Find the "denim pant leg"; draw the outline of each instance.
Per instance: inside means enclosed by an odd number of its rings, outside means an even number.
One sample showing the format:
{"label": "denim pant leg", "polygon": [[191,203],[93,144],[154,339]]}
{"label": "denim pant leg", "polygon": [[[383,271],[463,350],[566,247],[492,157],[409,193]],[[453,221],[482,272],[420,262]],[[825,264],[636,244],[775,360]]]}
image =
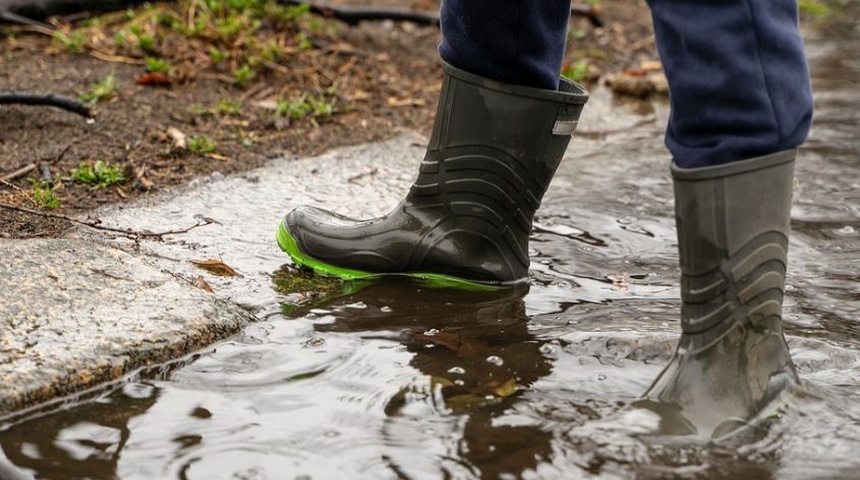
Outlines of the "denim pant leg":
{"label": "denim pant leg", "polygon": [[439,49],[442,59],[460,69],[491,79],[507,83],[557,90],[563,57],[570,10],[570,0],[442,0],[441,15],[442,42]]}
{"label": "denim pant leg", "polygon": [[671,112],[665,142],[678,166],[688,168],[728,163],[795,147],[804,141],[811,126],[812,102],[808,70],[798,26],[797,0],[648,0],[651,7],[658,48],[670,86]]}

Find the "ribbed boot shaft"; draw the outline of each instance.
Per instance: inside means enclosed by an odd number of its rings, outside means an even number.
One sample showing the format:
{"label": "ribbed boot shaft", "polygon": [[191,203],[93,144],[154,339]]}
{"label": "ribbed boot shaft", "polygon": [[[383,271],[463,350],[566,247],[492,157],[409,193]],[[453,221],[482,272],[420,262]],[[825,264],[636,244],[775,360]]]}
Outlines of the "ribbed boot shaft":
{"label": "ribbed boot shaft", "polygon": [[751,328],[766,328],[767,323],[780,320],[786,270],[794,157],[792,150],[722,166],[687,170],[673,168],[681,272],[682,328],[692,343],[688,347],[697,350],[711,344],[739,322]]}

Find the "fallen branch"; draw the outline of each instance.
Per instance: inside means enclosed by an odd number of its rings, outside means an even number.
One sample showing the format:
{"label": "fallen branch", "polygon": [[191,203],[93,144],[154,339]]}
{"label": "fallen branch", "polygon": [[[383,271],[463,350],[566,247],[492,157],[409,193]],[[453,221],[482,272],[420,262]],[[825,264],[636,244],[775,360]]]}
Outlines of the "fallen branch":
{"label": "fallen branch", "polygon": [[45,218],[49,218],[63,220],[95,229],[113,233],[117,233],[130,238],[152,238],[160,240],[166,235],[170,235],[187,233],[196,228],[214,223],[213,220],[206,218],[194,225],[183,229],[158,232],[144,232],[127,229],[105,226],[98,224],[98,220],[90,221],[83,221],[67,215],[40,211],[5,203],[0,202],[0,208]]}
{"label": "fallen branch", "polygon": [[[362,21],[386,20],[399,21],[407,21],[421,25],[438,26],[440,22],[439,13],[392,7],[350,7],[318,4],[300,0],[280,0],[281,4],[294,6],[299,5],[308,5],[311,13],[339,20],[354,26]],[[604,25],[597,15],[597,10],[594,6],[586,5],[571,5],[571,15],[587,18],[594,27],[598,28]]]}
{"label": "fallen branch", "polygon": [[94,119],[95,113],[91,107],[84,103],[69,97],[49,93],[47,94],[41,93],[8,91],[6,92],[0,92],[0,105],[7,104],[16,104],[46,106],[51,106],[63,109],[77,114],[89,119]]}
{"label": "fallen branch", "polygon": [[37,168],[35,163],[31,163],[19,169],[1,177],[0,176],[0,180],[4,183],[9,182],[25,175],[26,175]]}

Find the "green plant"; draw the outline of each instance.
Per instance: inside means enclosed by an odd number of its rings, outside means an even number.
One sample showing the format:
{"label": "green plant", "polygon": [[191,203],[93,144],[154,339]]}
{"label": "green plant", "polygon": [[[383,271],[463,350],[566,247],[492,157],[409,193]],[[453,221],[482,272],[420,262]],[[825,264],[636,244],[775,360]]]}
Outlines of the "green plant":
{"label": "green plant", "polygon": [[256,72],[248,65],[245,65],[233,71],[233,76],[235,84],[239,86],[243,86],[246,84],[256,76]]}
{"label": "green plant", "polygon": [[97,83],[90,87],[90,89],[79,97],[81,101],[89,103],[96,103],[107,98],[111,97],[115,94],[116,86],[116,78],[113,74],[107,76]]}
{"label": "green plant", "polygon": [[82,31],[77,30],[69,32],[65,32],[61,30],[57,30],[53,35],[54,41],[60,45],[66,50],[71,53],[79,53],[83,51],[87,39],[85,33]]}
{"label": "green plant", "polygon": [[170,64],[167,60],[154,57],[146,57],[145,62],[146,70],[151,72],[161,73],[168,74],[171,68]]}
{"label": "green plant", "polygon": [[128,43],[127,32],[120,30],[115,33],[114,38],[114,43],[116,47],[120,48],[124,48]]}
{"label": "green plant", "polygon": [[217,144],[210,136],[203,134],[201,135],[196,135],[191,137],[188,142],[188,149],[193,152],[203,154],[214,152],[217,148]]}
{"label": "green plant", "polygon": [[299,33],[295,35],[295,40],[298,46],[302,50],[309,50],[313,48],[313,44],[310,38],[307,34],[303,32],[299,32]]}
{"label": "green plant", "polygon": [[155,38],[152,34],[146,33],[140,33],[137,37],[137,45],[141,50],[146,51],[153,51],[155,48]]}
{"label": "green plant", "polygon": [[213,63],[221,63],[229,59],[230,54],[226,51],[221,50],[215,47],[209,47],[208,52],[209,56]]}
{"label": "green plant", "polygon": [[309,117],[312,123],[318,127],[318,119],[329,117],[335,113],[334,97],[336,96],[336,89],[333,88],[325,92],[313,95],[305,94],[296,101],[282,101],[277,104],[275,111],[276,116],[283,117],[287,117],[293,120]]}
{"label": "green plant", "polygon": [[830,15],[830,7],[825,3],[820,0],[799,0],[798,4],[800,11],[804,14],[814,18],[824,18]]}
{"label": "green plant", "polygon": [[83,163],[76,169],[71,172],[71,179],[76,182],[93,186],[93,188],[103,188],[118,184],[123,183],[127,180],[126,172],[124,167],[118,165],[114,165],[101,161],[97,161],[93,163]]}
{"label": "green plant", "polygon": [[60,202],[56,196],[50,184],[46,181],[32,180],[32,190],[33,200],[39,208],[50,209],[58,209]]}
{"label": "green plant", "polygon": [[303,21],[310,17],[310,4],[304,4],[284,6],[269,2],[263,8],[266,17],[274,21],[285,24]]}
{"label": "green plant", "polygon": [[562,73],[563,76],[575,82],[582,82],[586,78],[588,74],[589,66],[587,62],[583,60],[580,60],[568,66]]}
{"label": "green plant", "polygon": [[241,113],[242,109],[242,103],[237,101],[224,100],[220,100],[217,105],[216,108],[217,113],[224,115],[235,115]]}

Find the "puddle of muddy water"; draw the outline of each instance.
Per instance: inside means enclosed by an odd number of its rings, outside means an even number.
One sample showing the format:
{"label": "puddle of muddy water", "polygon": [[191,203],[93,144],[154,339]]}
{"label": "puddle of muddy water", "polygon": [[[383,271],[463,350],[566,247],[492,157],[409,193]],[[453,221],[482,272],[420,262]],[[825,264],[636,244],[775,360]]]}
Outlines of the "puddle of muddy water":
{"label": "puddle of muddy water", "polygon": [[[531,247],[533,281],[527,291],[475,294],[432,289],[391,279],[294,308],[269,285],[254,285],[245,295],[262,320],[176,369],[136,379],[110,395],[36,419],[6,426],[0,433],[0,444],[11,462],[51,479],[509,478],[860,478],[860,252],[860,112],[856,85],[860,79],[860,65],[853,59],[860,46],[855,25],[840,41],[812,39],[809,48],[816,88],[816,126],[798,161],[785,321],[789,344],[807,393],[797,398],[765,438],[737,449],[645,443],[633,435],[646,419],[626,414],[625,405],[643,393],[669,358],[678,335],[677,271],[670,181],[661,138],[666,105],[650,104],[651,113],[633,113],[598,90],[582,123],[585,135],[575,141],[538,217]],[[273,270],[271,257],[249,251],[229,260],[235,268]]]}

